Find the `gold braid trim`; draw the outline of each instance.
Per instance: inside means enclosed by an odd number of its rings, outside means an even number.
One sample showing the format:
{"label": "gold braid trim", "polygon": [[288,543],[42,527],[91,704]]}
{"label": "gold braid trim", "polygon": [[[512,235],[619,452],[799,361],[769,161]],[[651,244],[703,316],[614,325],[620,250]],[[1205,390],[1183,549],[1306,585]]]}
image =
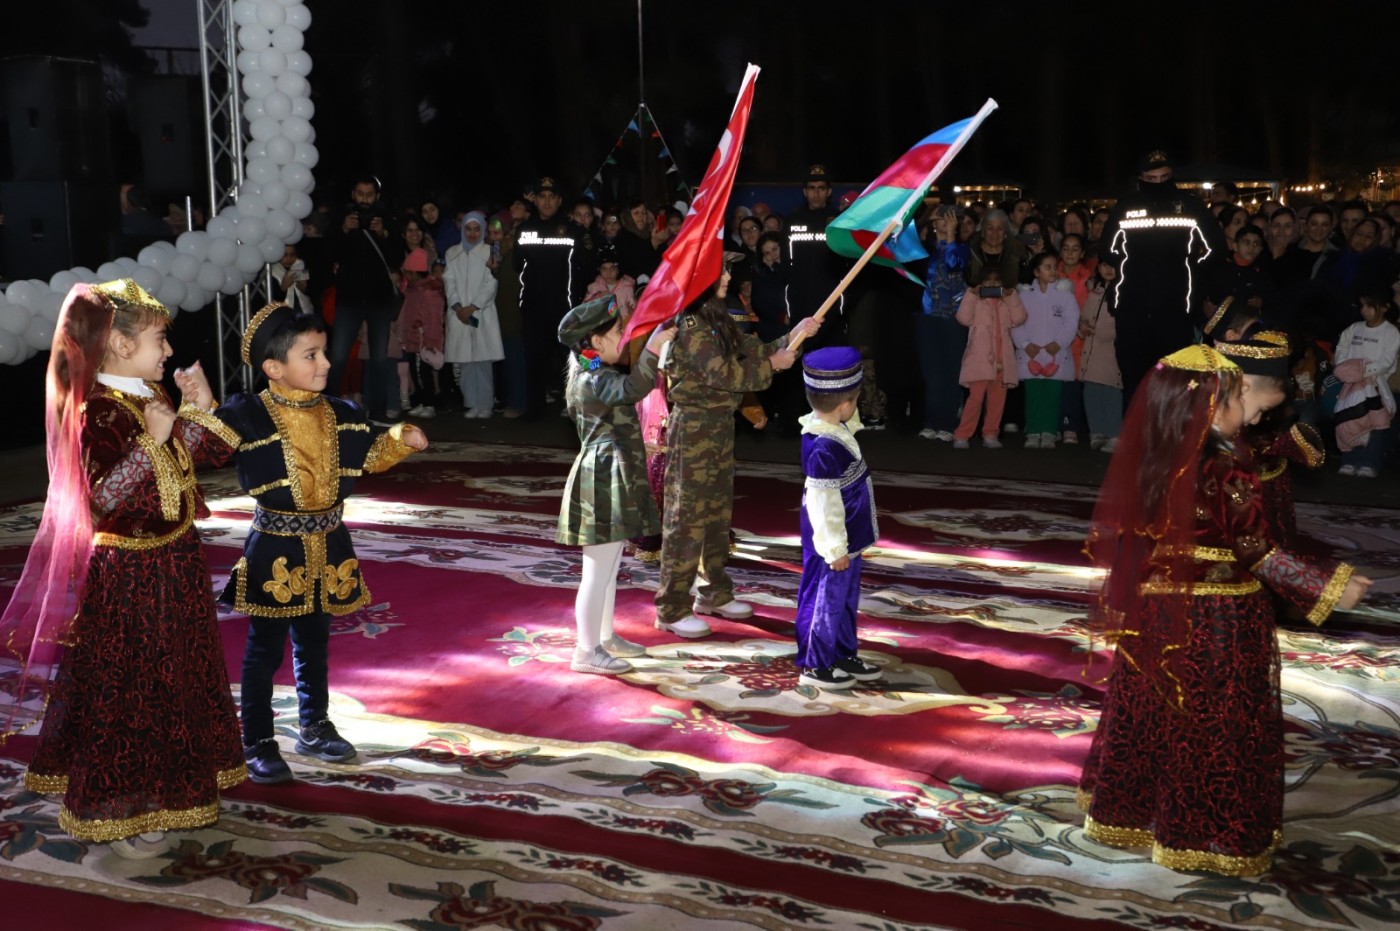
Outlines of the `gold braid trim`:
{"label": "gold braid trim", "polygon": [[393,426],[376,438],[364,461],[363,468],[364,473],[375,473],[385,471],[409,456],[415,450],[403,442],[402,435],[406,424],[400,423]]}
{"label": "gold braid trim", "polygon": [[191,529],[195,507],[193,496],[193,489],[189,489],[184,493],[187,507],[184,511],[184,518],[177,527],[165,534],[153,537],[130,537],[112,533],[103,532],[93,533],[93,547],[109,547],[126,550],[141,551],[155,549],[168,545]]}
{"label": "gold braid trim", "polygon": [[[1274,831],[1270,842],[1262,852],[1254,855],[1243,856],[1165,847],[1158,842],[1152,830],[1105,825],[1086,815],[1084,832],[1086,837],[1098,843],[1116,848],[1135,847],[1151,847],[1153,862],[1171,869],[1185,871],[1206,870],[1222,875],[1236,877],[1256,876],[1267,872],[1272,863],[1273,852],[1283,843],[1281,831]],[[1077,793],[1077,801],[1081,807],[1086,807],[1090,795]]]}
{"label": "gold braid trim", "polygon": [[1215,583],[1203,582],[1183,583],[1161,582],[1147,582],[1139,584],[1139,592],[1143,595],[1178,595],[1182,594],[1196,596],[1243,596],[1261,591],[1262,585],[1256,578],[1242,583]]}
{"label": "gold braid trim", "polygon": [[257,449],[273,443],[280,442],[281,438],[279,433],[274,433],[268,437],[243,444],[238,447],[238,452],[245,452]]}
{"label": "gold braid trim", "polygon": [[1076,787],[1075,799],[1077,807],[1086,814],[1088,813],[1092,804],[1093,793],[1086,790],[1081,787]]}
{"label": "gold braid trim", "polygon": [[1261,853],[1250,856],[1237,856],[1204,851],[1182,850],[1165,847],[1154,841],[1152,845],[1152,858],[1153,862],[1171,869],[1187,871],[1206,870],[1222,875],[1236,877],[1258,876],[1268,871],[1272,863],[1273,852],[1282,844],[1281,832],[1275,831],[1271,841]]}
{"label": "gold braid trim", "polygon": [[269,491],[284,487],[291,485],[290,479],[281,479],[249,490],[248,495],[255,498]]}
{"label": "gold braid trim", "polygon": [[187,402],[179,408],[179,416],[201,427],[215,436],[231,448],[238,449],[242,438],[234,429],[208,411],[202,409],[191,403]]}
{"label": "gold braid trim", "polygon": [[1273,467],[1259,470],[1259,477],[1262,482],[1266,482],[1275,480],[1287,470],[1288,464],[1287,459],[1280,457]]}
{"label": "gold braid trim", "polygon": [[178,811],[156,811],[120,820],[82,820],[70,812],[66,806],[60,806],[59,826],[74,839],[101,842],[113,842],[144,833],[195,829],[217,822],[219,814],[219,804],[217,800],[206,805]]}
{"label": "gold braid trim", "polygon": [[27,790],[41,794],[58,794],[66,792],[68,781],[68,775],[47,775],[39,774],[27,770],[24,776],[24,785]]}
{"label": "gold braid trim", "polygon": [[[1310,427],[1306,433],[1302,428],[1302,424],[1294,424],[1289,431],[1295,442],[1306,458],[1306,465],[1310,468],[1316,468],[1322,465],[1326,458],[1325,448],[1320,443],[1320,438]],[[1312,437],[1306,434],[1312,432]]]}
{"label": "gold braid trim", "polygon": [[1084,831],[1086,837],[1099,843],[1116,848],[1154,846],[1154,834],[1149,830],[1120,827],[1103,824],[1086,815]]}
{"label": "gold braid trim", "polygon": [[1321,625],[1334,610],[1355,570],[1353,566],[1347,563],[1340,563],[1311,610],[1306,615],[1307,620],[1315,625]]}
{"label": "gold braid trim", "polygon": [[181,497],[180,493],[182,477],[174,461],[155,438],[145,431],[136,436],[137,445],[143,449],[151,460],[159,498],[162,518],[167,521],[177,521],[180,516]]}

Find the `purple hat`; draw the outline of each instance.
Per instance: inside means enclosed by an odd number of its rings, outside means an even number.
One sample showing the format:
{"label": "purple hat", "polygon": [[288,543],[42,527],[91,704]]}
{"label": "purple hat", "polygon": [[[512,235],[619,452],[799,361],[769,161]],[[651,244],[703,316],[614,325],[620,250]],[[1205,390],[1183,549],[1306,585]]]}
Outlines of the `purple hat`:
{"label": "purple hat", "polygon": [[861,353],[855,347],[835,346],[820,349],[810,352],[803,358],[803,378],[807,390],[820,393],[837,393],[846,392],[859,387],[863,380]]}

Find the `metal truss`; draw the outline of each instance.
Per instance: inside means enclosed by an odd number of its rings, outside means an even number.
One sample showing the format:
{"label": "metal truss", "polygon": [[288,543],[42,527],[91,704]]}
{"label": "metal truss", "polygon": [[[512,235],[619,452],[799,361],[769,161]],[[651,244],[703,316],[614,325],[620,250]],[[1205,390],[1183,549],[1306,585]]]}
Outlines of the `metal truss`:
{"label": "metal truss", "polygon": [[[209,219],[236,202],[238,187],[244,181],[245,139],[237,62],[236,26],[232,17],[233,0],[194,0],[198,13],[207,162]],[[267,302],[271,289],[269,271],[233,297],[218,293],[214,299],[219,357],[217,381],[213,386],[223,401],[228,395],[253,388],[253,371],[241,360],[241,338],[255,307]]]}

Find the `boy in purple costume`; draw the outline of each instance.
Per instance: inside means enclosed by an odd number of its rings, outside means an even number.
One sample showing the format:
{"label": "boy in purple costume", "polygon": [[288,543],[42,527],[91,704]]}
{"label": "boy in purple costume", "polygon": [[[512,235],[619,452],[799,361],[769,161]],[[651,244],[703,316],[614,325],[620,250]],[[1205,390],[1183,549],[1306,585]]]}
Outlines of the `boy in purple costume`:
{"label": "boy in purple costume", "polygon": [[796,665],[801,669],[800,683],[828,689],[846,689],[858,682],[881,678],[881,670],[857,657],[856,618],[860,592],[861,552],[876,542],[878,530],[871,478],[853,433],[862,427],[855,410],[862,380],[861,358],[858,349],[838,346],[812,351],[803,360],[803,376],[811,413],[801,418],[804,489],[800,520],[804,570],[798,592]]}

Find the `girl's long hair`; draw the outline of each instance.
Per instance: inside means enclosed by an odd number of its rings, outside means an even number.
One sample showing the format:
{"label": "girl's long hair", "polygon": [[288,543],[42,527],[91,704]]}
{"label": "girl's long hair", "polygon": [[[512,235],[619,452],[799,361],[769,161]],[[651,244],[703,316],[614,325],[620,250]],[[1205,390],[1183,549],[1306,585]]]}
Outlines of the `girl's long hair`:
{"label": "girl's long hair", "polygon": [[709,325],[716,337],[725,356],[731,358],[738,358],[743,335],[729,313],[725,301],[712,295],[692,304],[689,312],[694,314],[703,324]]}

